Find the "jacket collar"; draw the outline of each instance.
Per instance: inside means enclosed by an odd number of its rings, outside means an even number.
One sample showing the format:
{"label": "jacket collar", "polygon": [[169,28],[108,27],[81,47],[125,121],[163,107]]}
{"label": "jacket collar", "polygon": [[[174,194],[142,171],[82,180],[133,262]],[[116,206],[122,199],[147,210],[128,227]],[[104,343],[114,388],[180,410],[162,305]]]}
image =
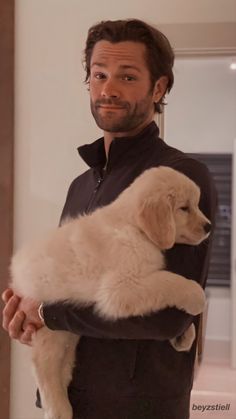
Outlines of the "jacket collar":
{"label": "jacket collar", "polygon": [[124,154],[129,153],[129,157],[133,150],[136,156],[143,151],[152,144],[154,140],[157,140],[159,133],[159,129],[153,120],[147,127],[135,136],[131,137],[124,137],[114,138],[110,146],[108,158],[108,162],[106,161],[106,157],[104,145],[104,138],[102,137],[90,144],[86,144],[82,146],[78,147],[79,154],[89,167],[94,168],[104,168],[107,162],[111,168],[118,161],[120,161],[120,157]]}

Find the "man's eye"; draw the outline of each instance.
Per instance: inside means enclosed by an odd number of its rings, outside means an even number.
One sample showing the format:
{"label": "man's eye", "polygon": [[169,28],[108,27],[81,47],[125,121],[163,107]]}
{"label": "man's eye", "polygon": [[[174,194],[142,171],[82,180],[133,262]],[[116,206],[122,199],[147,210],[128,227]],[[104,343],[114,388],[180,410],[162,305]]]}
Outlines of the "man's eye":
{"label": "man's eye", "polygon": [[181,209],[180,210],[187,212],[189,212],[189,207],[187,206],[183,206],[179,208]]}
{"label": "man's eye", "polygon": [[134,81],[137,79],[133,76],[127,75],[124,75],[123,77],[122,75],[122,79],[126,81]]}
{"label": "man's eye", "polygon": [[99,80],[104,79],[105,78],[105,74],[101,73],[96,73],[92,76],[95,78]]}

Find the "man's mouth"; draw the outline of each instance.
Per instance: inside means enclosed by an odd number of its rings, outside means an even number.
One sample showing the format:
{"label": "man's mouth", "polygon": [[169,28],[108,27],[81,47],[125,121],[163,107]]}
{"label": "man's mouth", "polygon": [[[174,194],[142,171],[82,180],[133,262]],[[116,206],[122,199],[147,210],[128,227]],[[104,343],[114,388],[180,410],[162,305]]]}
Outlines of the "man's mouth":
{"label": "man's mouth", "polygon": [[118,106],[104,105],[100,105],[97,107],[104,109],[111,110],[124,109],[124,107]]}

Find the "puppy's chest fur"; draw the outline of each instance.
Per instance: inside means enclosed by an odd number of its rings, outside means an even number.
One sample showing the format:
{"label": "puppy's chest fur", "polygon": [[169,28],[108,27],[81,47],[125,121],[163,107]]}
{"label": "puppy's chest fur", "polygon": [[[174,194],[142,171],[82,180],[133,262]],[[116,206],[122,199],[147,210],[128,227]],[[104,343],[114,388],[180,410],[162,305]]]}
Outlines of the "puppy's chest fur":
{"label": "puppy's chest fur", "polygon": [[[108,219],[106,223],[99,218],[95,218],[99,213],[91,217],[86,217],[79,220],[78,230],[75,229],[72,234],[68,234],[70,241],[68,244],[73,253],[73,257],[76,263],[76,271],[78,275],[78,266],[87,270],[87,279],[91,278],[91,281],[98,280],[101,276],[109,271],[119,271],[124,275],[135,274],[141,277],[165,267],[164,256],[155,244],[151,242],[147,236],[135,226],[129,223],[125,224],[114,223]],[[94,230],[94,223],[96,223],[96,227]]]}
{"label": "puppy's chest fur", "polygon": [[164,256],[160,250],[139,230],[131,225],[127,225],[120,229],[118,228],[114,228],[113,233],[113,245],[108,249],[109,257],[106,268],[114,270],[117,266],[123,277],[131,275],[141,278],[151,273],[165,268]]}

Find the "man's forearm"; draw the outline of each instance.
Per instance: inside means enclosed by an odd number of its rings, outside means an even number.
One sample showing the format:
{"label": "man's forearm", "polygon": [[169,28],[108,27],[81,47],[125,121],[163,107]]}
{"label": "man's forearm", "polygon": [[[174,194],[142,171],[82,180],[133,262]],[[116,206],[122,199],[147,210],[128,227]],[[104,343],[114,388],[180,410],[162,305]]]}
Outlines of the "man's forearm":
{"label": "man's forearm", "polygon": [[164,340],[173,338],[182,334],[188,327],[192,323],[193,317],[180,310],[173,308],[169,308],[153,314],[144,317],[140,316],[112,321],[105,320],[94,313],[93,307],[82,308],[78,309],[71,305],[60,303],[61,304],[44,305],[43,309],[45,325],[53,330],[67,330],[76,334],[98,338],[117,339],[149,339]]}

